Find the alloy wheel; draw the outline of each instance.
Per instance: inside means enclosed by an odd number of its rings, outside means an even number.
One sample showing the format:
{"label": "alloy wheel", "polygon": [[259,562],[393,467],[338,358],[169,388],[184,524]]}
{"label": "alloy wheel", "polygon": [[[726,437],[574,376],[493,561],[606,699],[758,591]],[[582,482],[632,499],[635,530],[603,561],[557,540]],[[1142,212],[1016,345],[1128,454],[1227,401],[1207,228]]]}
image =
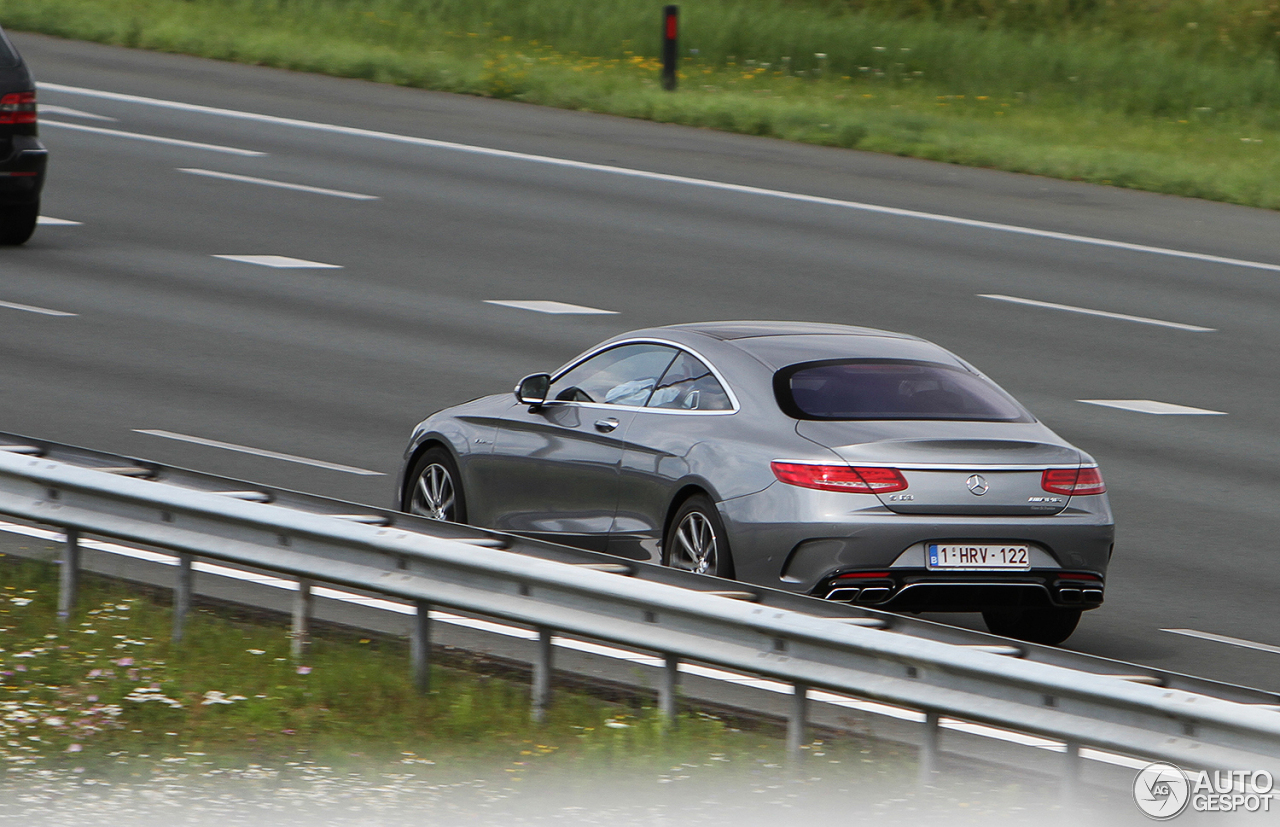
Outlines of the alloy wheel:
{"label": "alloy wheel", "polygon": [[412,513],[441,521],[454,521],[456,513],[456,500],[455,487],[449,470],[439,463],[432,463],[425,467],[417,479],[411,506]]}
{"label": "alloy wheel", "polygon": [[717,559],[718,543],[714,528],[706,516],[698,511],[692,511],[685,516],[678,526],[675,535],[676,543],[671,555],[670,565],[675,568],[701,574],[714,573],[717,569]]}

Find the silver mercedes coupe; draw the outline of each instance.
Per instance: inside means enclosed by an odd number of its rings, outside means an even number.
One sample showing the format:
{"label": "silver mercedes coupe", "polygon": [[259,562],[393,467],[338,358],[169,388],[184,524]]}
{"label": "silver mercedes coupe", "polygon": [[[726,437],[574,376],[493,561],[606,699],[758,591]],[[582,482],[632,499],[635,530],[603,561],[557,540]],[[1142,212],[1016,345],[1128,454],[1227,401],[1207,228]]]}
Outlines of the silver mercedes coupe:
{"label": "silver mercedes coupe", "polygon": [[689,324],[632,331],[603,342],[553,372],[526,376],[514,390],[439,411],[415,427],[398,485],[399,507],[408,512],[598,550],[625,557],[886,610],[917,612],[981,612],[991,632],[1035,642],[1059,644],[1073,632],[1083,611],[1102,605],[1106,569],[1114,547],[1114,525],[1103,479],[1093,458],[1060,438],[987,377],[959,357],[926,340],[892,332],[830,324],[746,321]]}

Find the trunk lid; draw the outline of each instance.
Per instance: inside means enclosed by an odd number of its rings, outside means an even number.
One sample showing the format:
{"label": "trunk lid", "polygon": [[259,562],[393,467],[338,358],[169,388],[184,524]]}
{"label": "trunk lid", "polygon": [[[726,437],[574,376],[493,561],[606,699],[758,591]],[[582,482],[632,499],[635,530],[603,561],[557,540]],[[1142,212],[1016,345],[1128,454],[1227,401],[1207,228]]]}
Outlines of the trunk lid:
{"label": "trunk lid", "polygon": [[[976,427],[956,429],[948,422],[946,431],[969,430],[970,434],[930,437],[910,436],[892,427],[869,427],[865,424],[804,421],[796,427],[799,434],[835,452],[850,465],[898,468],[907,481],[907,490],[877,495],[884,506],[899,514],[924,514],[1032,516],[1058,514],[1068,505],[1069,497],[1044,491],[1040,484],[1046,468],[1078,468],[1082,458],[1078,450],[1060,442],[1046,441],[1054,436],[1040,425],[1034,431],[1008,438],[997,438],[994,429],[1008,433],[1008,423],[970,423]],[[910,423],[909,430],[919,434],[921,423]],[[867,440],[850,442],[850,436]]]}

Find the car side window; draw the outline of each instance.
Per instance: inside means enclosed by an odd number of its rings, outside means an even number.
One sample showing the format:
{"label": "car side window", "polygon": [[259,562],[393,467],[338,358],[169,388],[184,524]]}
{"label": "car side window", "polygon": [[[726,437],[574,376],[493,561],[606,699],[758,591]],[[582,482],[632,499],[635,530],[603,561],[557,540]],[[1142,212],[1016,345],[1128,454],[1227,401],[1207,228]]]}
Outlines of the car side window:
{"label": "car side window", "polygon": [[639,343],[618,346],[597,354],[567,371],[552,383],[549,399],[560,401],[597,403],[644,407],[658,381],[678,353],[674,348],[660,345]]}
{"label": "car side window", "polygon": [[732,405],[727,393],[706,364],[683,350],[676,358],[659,381],[647,404],[651,408],[686,410],[732,410]]}

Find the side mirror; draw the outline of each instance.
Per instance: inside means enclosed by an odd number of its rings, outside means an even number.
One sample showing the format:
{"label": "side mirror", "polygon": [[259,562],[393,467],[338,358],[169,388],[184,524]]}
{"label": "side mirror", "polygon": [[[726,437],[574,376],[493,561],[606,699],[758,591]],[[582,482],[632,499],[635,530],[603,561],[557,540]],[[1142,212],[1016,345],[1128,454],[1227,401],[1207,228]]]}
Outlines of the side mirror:
{"label": "side mirror", "polygon": [[549,374],[542,373],[531,375],[523,378],[513,391],[518,402],[535,407],[539,407],[545,403],[550,390],[551,378]]}

